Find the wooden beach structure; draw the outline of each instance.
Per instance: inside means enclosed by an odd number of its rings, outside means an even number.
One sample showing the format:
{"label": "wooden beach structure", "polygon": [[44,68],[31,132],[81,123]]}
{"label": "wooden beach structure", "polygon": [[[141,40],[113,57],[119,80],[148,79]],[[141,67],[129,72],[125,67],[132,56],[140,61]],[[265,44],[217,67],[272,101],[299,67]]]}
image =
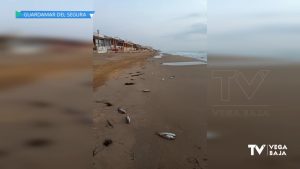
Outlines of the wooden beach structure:
{"label": "wooden beach structure", "polygon": [[101,53],[120,52],[132,52],[146,50],[154,50],[150,47],[145,47],[141,45],[128,41],[124,40],[120,38],[107,36],[105,35],[101,35],[99,31],[93,35],[94,52]]}

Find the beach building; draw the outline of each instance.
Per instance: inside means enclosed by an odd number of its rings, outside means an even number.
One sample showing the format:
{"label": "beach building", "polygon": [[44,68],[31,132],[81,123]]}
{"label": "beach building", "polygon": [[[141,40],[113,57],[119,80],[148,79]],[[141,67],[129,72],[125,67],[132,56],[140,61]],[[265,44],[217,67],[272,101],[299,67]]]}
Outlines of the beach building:
{"label": "beach building", "polygon": [[93,38],[94,50],[98,52],[96,53],[107,53],[109,49],[110,50],[112,45],[111,42],[110,38],[104,35],[101,35],[99,32],[93,36]]}
{"label": "beach building", "polygon": [[94,51],[98,53],[120,52],[131,52],[143,50],[150,50],[153,48],[149,47],[145,47],[141,45],[128,41],[122,39],[117,37],[110,37],[105,35],[101,35],[99,31],[99,29],[93,36]]}
{"label": "beach building", "polygon": [[100,53],[117,52],[128,52],[137,50],[139,49],[134,46],[136,46],[134,43],[120,39],[121,38],[115,38],[102,35],[94,35],[93,39],[94,45],[94,50],[98,52],[96,53]]}
{"label": "beach building", "polygon": [[129,41],[125,41],[124,46],[124,51],[127,52],[135,51],[134,45],[135,44]]}

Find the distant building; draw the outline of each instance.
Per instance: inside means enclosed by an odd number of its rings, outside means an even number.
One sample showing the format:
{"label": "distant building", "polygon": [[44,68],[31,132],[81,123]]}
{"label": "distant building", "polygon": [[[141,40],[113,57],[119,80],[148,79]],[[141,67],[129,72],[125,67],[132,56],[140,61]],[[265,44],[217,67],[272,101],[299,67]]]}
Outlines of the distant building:
{"label": "distant building", "polygon": [[111,44],[112,46],[110,38],[107,37],[103,35],[101,35],[98,33],[94,35],[93,38],[94,50],[98,52],[96,53],[107,53],[111,48]]}
{"label": "distant building", "polygon": [[97,33],[93,35],[93,39],[94,49],[97,53],[101,53],[118,52],[130,52],[144,50],[154,50],[150,47],[143,47],[142,45],[136,44],[132,42],[123,40],[119,38],[115,38],[103,35],[102,36],[98,30]]}

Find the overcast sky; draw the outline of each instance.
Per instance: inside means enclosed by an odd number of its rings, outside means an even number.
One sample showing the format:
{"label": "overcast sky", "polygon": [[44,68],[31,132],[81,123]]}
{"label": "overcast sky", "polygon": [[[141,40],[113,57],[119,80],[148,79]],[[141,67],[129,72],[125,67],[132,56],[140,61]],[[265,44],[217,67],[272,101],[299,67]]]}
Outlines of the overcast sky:
{"label": "overcast sky", "polygon": [[209,0],[208,25],[208,47],[210,53],[227,54],[251,56],[294,57],[300,58],[300,50],[299,46],[300,42],[300,0],[228,0],[224,1],[220,0]]}
{"label": "overcast sky", "polygon": [[101,33],[111,36],[115,36],[153,47],[165,51],[198,51],[205,50],[206,38],[206,0],[125,0],[97,0],[95,3],[95,7],[96,15],[94,19],[94,31],[99,29]]}
{"label": "overcast sky", "polygon": [[[207,6],[205,0],[97,0],[93,1],[83,0],[70,1],[70,0],[51,1],[29,0],[24,1],[14,0],[4,0],[0,7],[1,13],[0,22],[2,23],[0,27],[0,34],[12,34],[32,36],[32,35],[54,37],[59,37],[86,40],[91,40],[91,36],[92,32],[99,28],[102,33],[112,36],[116,36],[154,47],[166,51],[194,51],[205,50],[205,45],[207,41],[210,53],[228,54],[254,56],[299,57],[300,31],[300,0],[209,0]],[[77,20],[65,19],[61,20],[53,19],[39,19],[25,20],[15,19],[15,10],[96,10],[96,17],[92,20]],[[206,41],[206,22],[208,18],[208,37]],[[208,5],[208,17],[206,10]]]}

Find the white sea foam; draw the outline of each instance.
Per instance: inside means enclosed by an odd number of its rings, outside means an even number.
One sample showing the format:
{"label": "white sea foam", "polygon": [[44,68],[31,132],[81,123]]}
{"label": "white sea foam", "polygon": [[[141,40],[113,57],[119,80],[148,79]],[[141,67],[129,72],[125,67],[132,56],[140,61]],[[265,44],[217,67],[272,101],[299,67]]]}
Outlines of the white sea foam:
{"label": "white sea foam", "polygon": [[162,58],[163,54],[160,53],[159,55],[155,56],[153,57],[157,59],[158,59]]}
{"label": "white sea foam", "polygon": [[173,52],[166,52],[173,55],[185,56],[186,57],[195,58],[195,59],[207,62],[207,53],[202,51],[175,51],[177,52],[171,51]]}
{"label": "white sea foam", "polygon": [[191,62],[169,62],[163,63],[163,65],[170,66],[186,66],[201,65],[205,65],[208,63],[201,61],[195,61]]}

